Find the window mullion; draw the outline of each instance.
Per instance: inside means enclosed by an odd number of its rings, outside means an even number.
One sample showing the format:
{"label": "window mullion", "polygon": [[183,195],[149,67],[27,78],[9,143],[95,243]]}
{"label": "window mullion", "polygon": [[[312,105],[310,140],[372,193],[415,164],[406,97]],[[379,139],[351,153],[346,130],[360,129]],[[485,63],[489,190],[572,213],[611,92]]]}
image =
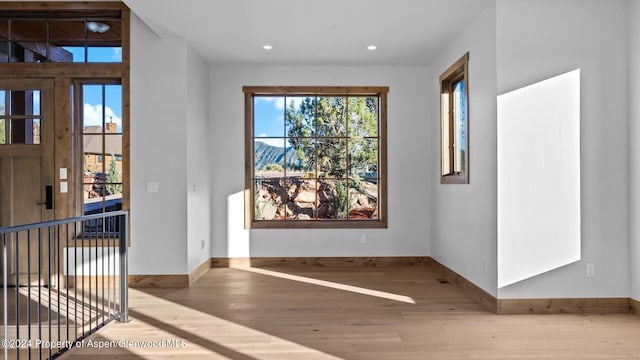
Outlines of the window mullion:
{"label": "window mullion", "polygon": [[349,110],[349,96],[346,96],[345,113],[345,119],[346,141],[345,139],[346,145],[345,144],[346,152],[346,167],[345,171],[346,171],[345,175],[346,183],[346,220],[349,220],[350,206],[349,196],[350,176],[350,153],[349,148],[350,136],[348,124],[349,124],[348,118]]}
{"label": "window mullion", "polygon": [[[315,169],[314,176],[314,180],[316,184],[316,188],[315,195],[316,207],[319,202],[317,189],[320,183],[319,178],[319,173],[318,169],[319,165],[318,158],[318,103],[318,98],[316,95],[314,98],[314,117],[313,121],[314,149],[314,165]],[[317,220],[317,208],[315,216],[316,215],[315,219]]]}
{"label": "window mullion", "polygon": [[286,131],[287,115],[287,97],[285,94],[283,101],[284,101],[283,112],[283,142],[284,160],[284,164],[283,169],[284,167],[282,182],[287,194],[283,202],[284,221],[288,221],[287,211],[289,199],[288,200],[289,193],[288,189],[289,183],[287,173],[288,162],[287,155],[287,135]]}

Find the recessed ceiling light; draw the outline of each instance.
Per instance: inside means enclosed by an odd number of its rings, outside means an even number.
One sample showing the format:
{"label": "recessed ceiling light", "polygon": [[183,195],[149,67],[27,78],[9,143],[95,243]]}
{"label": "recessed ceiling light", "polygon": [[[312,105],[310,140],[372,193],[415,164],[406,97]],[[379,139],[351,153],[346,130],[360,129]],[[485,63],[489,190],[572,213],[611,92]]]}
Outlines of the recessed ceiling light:
{"label": "recessed ceiling light", "polygon": [[110,25],[100,22],[94,21],[90,21],[86,23],[86,25],[87,29],[95,33],[104,33],[110,29]]}
{"label": "recessed ceiling light", "polygon": [[369,50],[375,50],[378,48],[374,45],[370,45],[366,48]]}
{"label": "recessed ceiling light", "polygon": [[265,50],[271,50],[272,48],[272,46],[267,44],[268,45],[264,45],[263,48]]}

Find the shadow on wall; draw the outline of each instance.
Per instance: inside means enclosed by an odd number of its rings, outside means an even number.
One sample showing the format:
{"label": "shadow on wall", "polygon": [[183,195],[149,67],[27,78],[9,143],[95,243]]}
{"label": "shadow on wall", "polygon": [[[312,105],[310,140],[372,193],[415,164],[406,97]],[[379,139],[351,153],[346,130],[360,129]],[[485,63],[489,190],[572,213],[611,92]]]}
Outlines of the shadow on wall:
{"label": "shadow on wall", "polygon": [[531,85],[498,96],[498,287],[501,288],[572,263],[581,260],[580,175],[580,68]]}

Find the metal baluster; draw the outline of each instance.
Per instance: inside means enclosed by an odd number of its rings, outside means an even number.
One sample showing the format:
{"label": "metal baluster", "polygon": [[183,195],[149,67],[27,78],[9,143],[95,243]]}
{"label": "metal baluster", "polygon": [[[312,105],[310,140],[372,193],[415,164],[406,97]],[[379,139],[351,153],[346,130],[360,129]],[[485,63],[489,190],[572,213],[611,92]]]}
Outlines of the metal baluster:
{"label": "metal baluster", "polygon": [[[20,340],[20,314],[19,309],[20,311],[19,300],[20,300],[19,296],[19,251],[19,232],[15,231],[15,270],[16,268],[15,275],[15,290],[16,324],[16,341],[19,342]],[[20,352],[18,349],[16,352],[18,360],[19,360],[20,356]]]}
{"label": "metal baluster", "polygon": [[116,254],[115,235],[118,224],[117,226],[117,222],[114,227],[112,232],[109,237],[109,241],[111,252],[110,250],[110,255],[113,254],[112,259],[109,264],[110,268],[110,272],[112,273],[113,277],[113,282],[111,286],[110,293],[110,305],[111,317],[115,318],[116,314],[116,289],[117,285],[116,280],[117,279],[116,272],[116,261],[117,257]]}
{"label": "metal baluster", "polygon": [[66,270],[65,286],[66,292],[66,321],[65,319],[66,327],[66,340],[70,340],[69,331],[70,314],[69,309],[69,275],[70,277],[69,264],[70,263],[69,258],[69,225],[67,222],[65,231],[66,235],[65,248],[66,260],[65,264]]}
{"label": "metal baluster", "polygon": [[[99,307],[98,303],[99,297],[99,286],[98,282],[99,277],[98,270],[98,243],[100,235],[96,233],[95,246],[95,254],[96,258],[95,263],[95,274],[96,278],[95,285],[95,302],[96,324],[96,330],[99,324],[99,318],[98,311]],[[104,226],[104,220],[103,218],[101,228],[105,227]],[[104,229],[102,229],[102,232],[104,232]]]}
{"label": "metal baluster", "polygon": [[108,243],[107,266],[107,270],[109,277],[108,300],[108,304],[109,318],[111,318],[113,311],[111,294],[115,291],[115,253],[114,256],[114,262],[113,266],[114,268],[113,279],[111,271],[112,267],[111,259],[112,243],[112,233],[115,231],[111,225],[110,230],[108,237]]}
{"label": "metal baluster", "polygon": [[[91,274],[92,276],[91,267],[91,257],[92,253],[91,250],[91,246],[93,238],[93,234],[90,234],[94,231],[89,231],[91,232],[87,235],[88,243],[88,267],[87,265],[88,271],[88,287],[89,297],[88,301],[89,317],[89,329],[88,333],[91,333],[91,329],[92,321],[91,317],[92,297],[92,285]],[[96,233],[98,231],[97,220],[96,218],[93,222],[93,227],[89,229],[96,229]],[[83,305],[83,315],[86,311],[87,305]],[[89,221],[90,225],[91,227],[91,221]],[[84,266],[84,261],[83,264]],[[83,324],[84,326],[84,321]]]}
{"label": "metal baluster", "polygon": [[[27,339],[30,340],[32,336],[31,335],[31,231],[27,229]],[[29,358],[31,358],[31,349],[29,346],[28,350]],[[16,270],[19,272],[19,266]]]}
{"label": "metal baluster", "polygon": [[[86,232],[87,233],[85,225],[85,221],[82,222],[82,230],[81,253],[81,285],[82,289],[81,293],[82,299],[81,305],[82,317],[81,315],[82,323],[82,327],[81,329],[83,338],[85,335],[84,327],[85,325],[85,313],[84,308],[85,284],[84,278],[85,274],[84,267],[85,263],[84,248],[84,242],[87,236]],[[88,219],[89,226],[91,225],[91,221]],[[76,299],[77,304],[78,299]]]}
{"label": "metal baluster", "polygon": [[[76,244],[78,238],[77,233],[77,227],[78,223],[76,221],[74,224],[74,236],[73,240],[74,246],[74,285],[74,338],[78,338],[77,305],[78,300],[77,293],[77,275],[78,277],[77,270],[77,242]],[[82,221],[81,224],[82,226]]]}
{"label": "metal baluster", "polygon": [[102,286],[101,307],[101,321],[103,322],[105,321],[104,314],[105,291],[105,268],[104,264],[105,256],[104,252],[105,250],[105,231],[106,233],[108,227],[105,227],[105,229],[103,232],[101,242],[101,263],[102,269],[101,274]]}
{"label": "metal baluster", "polygon": [[[38,305],[37,309],[38,327],[38,339],[42,341],[42,299],[41,297],[42,281],[41,282],[42,277],[42,232],[41,228],[38,228],[38,265],[37,263],[38,271]],[[42,347],[38,345],[38,350],[39,358],[42,359]]]}
{"label": "metal baluster", "polygon": [[[47,278],[48,290],[48,305],[49,303],[48,310],[48,341],[53,341],[52,333],[51,310],[51,291],[52,287],[51,264],[52,257],[51,250],[52,252],[51,243],[51,227],[47,227],[47,233],[48,239],[47,238],[48,265]],[[52,352],[52,347],[48,345],[48,357],[51,358]]]}
{"label": "metal baluster", "polygon": [[[61,236],[60,235],[60,225],[57,225],[56,244],[56,252],[57,266],[56,277],[57,299],[57,340],[62,342],[61,329],[60,316],[62,308],[60,300],[61,293],[62,289],[61,290],[60,271],[60,264],[61,260],[60,243]],[[62,347],[57,351],[63,351]]]}
{"label": "metal baluster", "polygon": [[[8,333],[8,290],[7,285],[8,279],[7,258],[8,260],[7,251],[7,241],[6,234],[2,234],[3,254],[3,311],[4,337],[5,340],[9,340]],[[3,346],[4,350],[4,358],[8,360],[8,343]],[[17,293],[17,287],[16,290]]]}
{"label": "metal baluster", "polygon": [[119,249],[120,251],[120,322],[128,322],[128,271],[127,248],[127,213],[120,215]]}

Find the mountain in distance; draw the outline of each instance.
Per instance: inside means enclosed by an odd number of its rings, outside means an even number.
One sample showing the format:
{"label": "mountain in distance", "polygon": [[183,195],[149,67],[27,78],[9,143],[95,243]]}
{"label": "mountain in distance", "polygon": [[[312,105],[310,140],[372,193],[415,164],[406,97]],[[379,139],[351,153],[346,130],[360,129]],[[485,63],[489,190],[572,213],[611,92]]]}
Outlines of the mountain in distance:
{"label": "mountain in distance", "polygon": [[[254,152],[255,168],[259,170],[268,164],[278,164],[285,167],[285,153],[283,148],[266,144],[260,141],[256,141],[254,147]],[[295,150],[290,147],[286,148],[286,157],[289,164],[298,162]]]}

